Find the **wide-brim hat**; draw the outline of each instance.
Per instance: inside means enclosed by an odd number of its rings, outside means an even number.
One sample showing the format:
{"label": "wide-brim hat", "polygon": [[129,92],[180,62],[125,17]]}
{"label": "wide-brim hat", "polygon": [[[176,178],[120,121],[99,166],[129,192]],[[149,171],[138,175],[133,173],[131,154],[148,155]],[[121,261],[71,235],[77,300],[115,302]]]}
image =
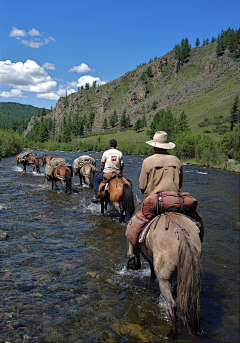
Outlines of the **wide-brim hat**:
{"label": "wide-brim hat", "polygon": [[154,135],[153,140],[145,142],[148,144],[154,147],[155,147],[163,149],[173,149],[175,146],[175,144],[171,142],[169,142],[168,135],[166,132],[162,131],[157,131]]}

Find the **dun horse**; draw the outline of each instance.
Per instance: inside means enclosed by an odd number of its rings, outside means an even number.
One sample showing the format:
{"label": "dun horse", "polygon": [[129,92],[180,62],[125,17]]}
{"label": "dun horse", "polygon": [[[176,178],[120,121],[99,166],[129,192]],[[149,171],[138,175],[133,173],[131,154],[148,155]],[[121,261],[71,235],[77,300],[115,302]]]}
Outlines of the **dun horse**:
{"label": "dun horse", "polygon": [[83,182],[84,181],[89,187],[91,190],[93,187],[93,182],[95,175],[95,174],[97,171],[96,167],[91,164],[85,164],[84,166],[80,168],[80,167],[75,171],[75,175],[79,175],[80,182],[80,186],[82,186]]}
{"label": "dun horse", "polygon": [[59,160],[64,161],[62,162],[66,162],[65,159],[58,157],[53,157],[45,155],[43,155],[42,158],[42,164],[40,165],[44,166],[45,164],[50,162],[51,161],[56,158]]}
{"label": "dun horse", "polygon": [[100,202],[101,204],[101,215],[104,215],[104,209],[106,210],[109,202],[111,202],[114,208],[118,211],[120,215],[119,222],[123,222],[126,215],[126,211],[130,212],[129,213],[131,217],[135,210],[131,181],[126,179],[122,177],[116,177],[109,182],[108,187],[100,192],[101,198]]}
{"label": "dun horse", "polygon": [[39,160],[37,156],[38,155],[32,154],[34,153],[30,153],[26,155],[24,155],[20,154],[16,156],[16,161],[17,165],[21,164],[23,165],[23,169],[26,173],[26,167],[27,165],[31,165],[33,169],[32,171],[34,171],[36,167],[36,170],[39,174],[40,172],[39,164]]}
{"label": "dun horse", "polygon": [[176,330],[177,316],[177,305],[173,297],[171,287],[173,279],[177,276],[177,299],[178,305],[182,313],[185,317],[191,333],[201,333],[200,322],[200,303],[201,281],[201,242],[199,236],[198,229],[195,223],[187,217],[181,214],[169,213],[156,217],[151,224],[144,241],[140,245],[141,251],[143,255],[150,264],[152,278],[158,277],[160,292],[167,302],[168,310],[174,330]]}

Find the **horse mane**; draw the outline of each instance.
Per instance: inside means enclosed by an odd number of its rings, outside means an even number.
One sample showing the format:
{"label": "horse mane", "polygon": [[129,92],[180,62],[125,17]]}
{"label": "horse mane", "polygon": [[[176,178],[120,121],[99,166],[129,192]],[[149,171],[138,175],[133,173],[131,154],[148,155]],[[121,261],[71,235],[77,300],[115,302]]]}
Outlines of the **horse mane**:
{"label": "horse mane", "polygon": [[178,278],[177,293],[178,303],[182,313],[186,316],[190,330],[194,333],[201,332],[200,323],[200,316],[201,286],[201,270],[200,255],[190,239],[185,234],[180,243],[179,248],[178,271]]}

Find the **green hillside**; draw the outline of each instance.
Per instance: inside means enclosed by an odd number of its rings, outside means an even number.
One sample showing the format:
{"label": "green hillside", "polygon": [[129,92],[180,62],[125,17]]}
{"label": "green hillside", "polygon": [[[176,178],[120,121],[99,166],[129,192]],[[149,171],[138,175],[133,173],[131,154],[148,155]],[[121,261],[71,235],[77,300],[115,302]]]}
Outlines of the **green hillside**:
{"label": "green hillside", "polygon": [[27,119],[38,115],[40,109],[36,107],[29,105],[25,105],[17,103],[9,102],[0,102],[0,124],[6,124],[12,121],[12,120]]}

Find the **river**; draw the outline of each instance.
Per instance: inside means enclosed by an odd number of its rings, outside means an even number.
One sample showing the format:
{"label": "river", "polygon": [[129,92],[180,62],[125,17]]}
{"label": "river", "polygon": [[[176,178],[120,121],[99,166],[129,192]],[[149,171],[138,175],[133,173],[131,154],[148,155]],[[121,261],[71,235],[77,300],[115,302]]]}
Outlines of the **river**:
{"label": "river", "polygon": [[[163,342],[167,341],[188,342],[239,342],[239,177],[237,173],[188,165],[184,167],[184,181],[182,191],[188,191],[198,199],[198,212],[204,217],[205,235],[202,247],[202,278],[201,323],[205,337],[195,337],[189,334],[182,317],[178,319],[178,336],[172,334],[165,304],[159,296],[158,282],[150,280],[150,270],[147,263],[142,259],[142,270],[129,272],[126,268],[126,251],[125,224],[118,223],[118,214],[110,206],[106,217],[100,218],[100,205],[90,203],[94,192],[86,187],[79,187],[79,177],[73,176],[72,194],[65,194],[61,187],[52,191],[51,184],[44,179],[44,166],[40,174],[32,173],[30,166],[25,174],[17,165],[14,156],[4,159],[0,163],[1,192],[0,207],[0,229],[8,234],[9,238],[0,240],[1,247],[0,310],[0,342],[41,342]],[[134,193],[143,199],[138,188],[138,182],[143,156],[124,156],[125,165],[124,176],[132,180]],[[62,157],[72,164],[73,160],[83,153],[34,151],[40,158],[45,152],[49,155]],[[100,169],[101,153],[88,153],[96,159],[98,169]]]}

